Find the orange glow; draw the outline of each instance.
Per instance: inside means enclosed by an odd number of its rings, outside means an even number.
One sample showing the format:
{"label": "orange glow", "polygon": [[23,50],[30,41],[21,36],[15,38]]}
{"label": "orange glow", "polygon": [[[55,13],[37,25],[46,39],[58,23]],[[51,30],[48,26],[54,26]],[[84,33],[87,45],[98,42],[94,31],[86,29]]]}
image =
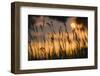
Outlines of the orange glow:
{"label": "orange glow", "polygon": [[76,26],[75,22],[72,22],[71,25],[72,29],[75,29],[76,27]]}

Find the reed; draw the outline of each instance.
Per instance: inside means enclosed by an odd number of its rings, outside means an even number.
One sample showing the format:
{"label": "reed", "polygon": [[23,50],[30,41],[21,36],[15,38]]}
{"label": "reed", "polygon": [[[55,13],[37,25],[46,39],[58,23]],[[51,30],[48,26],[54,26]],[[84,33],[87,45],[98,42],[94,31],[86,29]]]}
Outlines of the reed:
{"label": "reed", "polygon": [[[30,40],[29,38],[28,46],[29,56],[29,60],[39,60],[58,59],[77,58],[86,57],[84,56],[87,50],[88,44],[88,35],[87,31],[88,32],[86,27],[83,27],[85,26],[81,24],[81,27],[80,25],[75,23],[74,24],[73,23],[74,27],[72,25],[72,31],[70,32],[67,31],[67,27],[65,26],[67,26],[64,22],[63,26],[62,24],[58,30],[58,32],[55,32],[55,30],[54,25],[52,21],[50,23],[46,23],[44,18],[43,23],[43,24],[38,27],[36,25],[32,25],[35,27],[31,30],[35,31],[33,32],[39,34],[38,28],[42,30],[41,31],[43,34],[45,29],[43,28],[46,26],[48,26],[50,28],[51,32],[49,32],[49,33],[42,36],[40,37],[42,38],[38,38],[38,36],[33,38],[32,39],[32,35],[29,31]],[[66,28],[63,31],[62,27]],[[40,39],[43,41],[38,40]],[[32,41],[33,40],[35,41]]]}

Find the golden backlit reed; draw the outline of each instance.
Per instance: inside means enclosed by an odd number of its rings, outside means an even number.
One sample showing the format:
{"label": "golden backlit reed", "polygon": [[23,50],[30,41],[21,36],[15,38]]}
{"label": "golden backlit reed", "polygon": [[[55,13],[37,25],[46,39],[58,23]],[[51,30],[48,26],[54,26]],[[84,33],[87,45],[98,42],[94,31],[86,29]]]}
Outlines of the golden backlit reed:
{"label": "golden backlit reed", "polygon": [[[42,59],[48,59],[63,58],[70,57],[76,55],[80,52],[81,52],[81,49],[89,47],[88,46],[88,31],[86,27],[85,28],[83,24],[76,24],[75,20],[73,23],[72,21],[70,25],[72,29],[71,32],[63,31],[62,32],[60,27],[58,34],[57,32],[56,34],[53,29],[52,31],[54,32],[50,33],[47,33],[49,34],[45,35],[42,42],[38,41],[38,40],[35,42],[30,41],[28,45],[29,55],[30,59],[37,59],[35,60]],[[50,28],[52,27],[54,26],[50,26]],[[66,28],[65,29],[66,31]]]}

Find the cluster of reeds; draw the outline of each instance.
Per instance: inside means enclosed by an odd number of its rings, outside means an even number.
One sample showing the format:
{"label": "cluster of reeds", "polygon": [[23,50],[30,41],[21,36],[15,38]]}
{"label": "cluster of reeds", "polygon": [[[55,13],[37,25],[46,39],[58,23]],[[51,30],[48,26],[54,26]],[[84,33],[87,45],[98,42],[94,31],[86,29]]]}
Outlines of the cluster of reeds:
{"label": "cluster of reeds", "polygon": [[[37,34],[35,36],[31,36],[33,35],[29,29],[28,33],[29,31],[29,37],[30,39],[28,41],[28,46],[29,60],[39,60],[54,59],[60,59],[75,58],[80,58],[87,57],[87,53],[88,41],[88,32],[86,26],[85,28],[83,24],[77,24],[74,22],[73,21],[70,25],[72,29],[71,28],[71,32],[68,32],[67,30],[67,26],[65,22],[63,25],[62,24],[58,30],[60,31],[56,32],[55,31],[56,28],[54,28],[54,25],[52,21],[49,22],[51,23],[46,23],[44,18],[43,23],[43,24],[37,27],[34,23],[34,26],[30,29],[35,33],[33,34]],[[43,35],[39,37],[40,31],[39,31],[40,29],[42,34],[44,31],[46,29],[43,27],[48,26],[50,29],[52,31],[47,34]],[[62,28],[63,26],[65,29],[64,31]]]}

